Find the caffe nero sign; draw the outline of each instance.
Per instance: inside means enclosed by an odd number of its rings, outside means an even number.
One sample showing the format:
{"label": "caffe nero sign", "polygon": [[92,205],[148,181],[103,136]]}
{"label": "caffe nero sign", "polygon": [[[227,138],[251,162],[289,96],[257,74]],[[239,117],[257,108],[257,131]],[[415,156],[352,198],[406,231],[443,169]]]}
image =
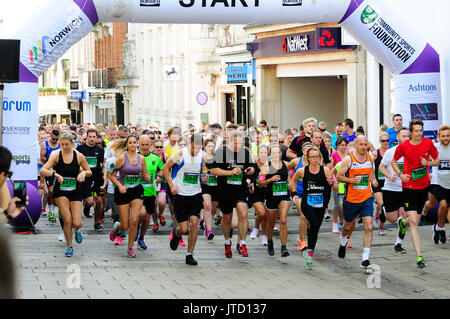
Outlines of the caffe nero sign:
{"label": "caffe nero sign", "polygon": [[320,27],[313,31],[266,38],[258,39],[254,41],[253,46],[254,50],[253,54],[255,58],[268,57],[275,57],[287,55],[295,55],[320,52],[350,49],[353,49],[357,46],[346,46],[341,44],[341,30],[337,27]]}

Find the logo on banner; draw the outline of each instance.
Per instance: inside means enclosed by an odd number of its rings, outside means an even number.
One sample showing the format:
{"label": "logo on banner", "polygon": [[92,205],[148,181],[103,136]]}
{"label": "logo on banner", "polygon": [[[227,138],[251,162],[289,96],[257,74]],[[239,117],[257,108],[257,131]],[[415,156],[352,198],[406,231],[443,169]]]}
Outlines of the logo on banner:
{"label": "logo on banner", "polygon": [[32,109],[30,101],[10,101],[7,100],[3,101],[3,111],[11,111],[13,110],[18,111],[31,112]]}
{"label": "logo on banner", "polygon": [[292,36],[284,38],[283,37],[282,44],[282,52],[287,53],[295,52],[308,51],[309,49],[308,41],[308,37],[307,35],[303,36],[300,35],[296,36]]}
{"label": "logo on banner", "polygon": [[149,7],[159,7],[160,5],[160,0],[140,0],[140,6]]}
{"label": "logo on banner", "polygon": [[282,3],[283,6],[302,6],[302,0],[283,0]]}
{"label": "logo on banner", "polygon": [[[201,2],[201,7],[212,7],[212,8],[216,6],[216,4],[223,4],[224,7],[238,7],[240,2],[241,7],[249,7],[248,1],[251,5],[251,0],[230,0],[232,1],[224,0],[209,0],[209,4],[207,0],[198,0],[197,2]],[[179,0],[179,4],[183,7],[187,8],[195,5],[196,1],[197,0]],[[261,0],[254,0],[254,7],[259,7],[260,1]]]}
{"label": "logo on banner", "polygon": [[2,131],[4,135],[29,135],[31,131],[31,127],[13,126],[3,126],[3,130]]}
{"label": "logo on banner", "polygon": [[364,10],[362,13],[361,17],[361,21],[365,24],[369,24],[374,22],[378,17],[379,15],[368,5]]}
{"label": "logo on banner", "polygon": [[29,51],[29,62],[32,64],[36,63],[42,57],[48,54],[50,49],[54,48],[56,46],[63,40],[74,30],[80,25],[83,19],[80,17],[75,18],[57,34],[51,38],[47,36],[43,36],[42,39],[37,41],[37,45],[32,47]]}
{"label": "logo on banner", "polygon": [[435,103],[429,103],[427,104],[410,104],[411,119],[413,119],[425,121],[435,121],[439,119],[438,115],[438,111],[437,104]]}
{"label": "logo on banner", "polygon": [[408,91],[411,92],[425,92],[436,91],[437,89],[437,85],[425,85],[427,84],[421,85],[422,84],[412,85],[412,83],[409,87]]}
{"label": "logo on banner", "polygon": [[321,34],[321,35],[318,42],[320,47],[334,47],[336,44],[336,40],[332,35],[330,30],[324,30]]}
{"label": "logo on banner", "polygon": [[13,158],[13,162],[17,165],[22,165],[20,164],[29,165],[31,162],[31,157],[28,155],[14,155]]}

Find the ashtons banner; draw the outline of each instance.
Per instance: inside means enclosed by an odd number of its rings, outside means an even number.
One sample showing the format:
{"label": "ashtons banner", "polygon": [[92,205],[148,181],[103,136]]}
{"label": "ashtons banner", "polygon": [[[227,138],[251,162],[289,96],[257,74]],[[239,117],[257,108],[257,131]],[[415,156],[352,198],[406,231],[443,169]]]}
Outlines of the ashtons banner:
{"label": "ashtons banner", "polygon": [[37,162],[39,154],[37,136],[37,121],[38,99],[38,83],[17,83],[15,84],[5,84],[3,107],[3,144],[12,152],[13,158],[11,166],[11,170],[14,174],[12,180],[37,180]]}

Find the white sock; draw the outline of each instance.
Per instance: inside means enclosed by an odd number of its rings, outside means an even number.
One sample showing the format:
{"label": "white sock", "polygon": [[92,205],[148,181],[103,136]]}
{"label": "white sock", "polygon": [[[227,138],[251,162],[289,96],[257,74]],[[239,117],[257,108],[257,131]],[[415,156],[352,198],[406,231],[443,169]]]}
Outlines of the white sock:
{"label": "white sock", "polygon": [[188,252],[186,255],[187,256],[188,256],[193,254]]}
{"label": "white sock", "polygon": [[366,246],[363,250],[362,259],[364,261],[369,259],[370,249],[371,248],[366,248]]}
{"label": "white sock", "polygon": [[225,245],[231,245],[231,240],[229,239],[225,241]]}
{"label": "white sock", "polygon": [[240,241],[240,245],[246,245],[246,242],[242,240]]}
{"label": "white sock", "polygon": [[400,237],[399,238],[397,234],[397,238],[395,244],[395,245],[400,244],[402,244],[402,240]]}
{"label": "white sock", "polygon": [[444,228],[439,227],[437,223],[435,228],[437,232],[438,231],[445,230],[445,226]]}
{"label": "white sock", "polygon": [[341,241],[341,246],[346,246],[348,241],[348,238],[346,236],[342,236]]}

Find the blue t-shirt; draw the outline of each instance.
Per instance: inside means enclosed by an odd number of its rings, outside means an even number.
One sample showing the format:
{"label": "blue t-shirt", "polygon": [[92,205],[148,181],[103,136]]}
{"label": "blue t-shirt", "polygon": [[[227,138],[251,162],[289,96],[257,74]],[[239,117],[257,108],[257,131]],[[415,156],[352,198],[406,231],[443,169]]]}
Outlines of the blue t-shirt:
{"label": "blue t-shirt", "polygon": [[338,139],[337,134],[332,134],[330,138],[331,138],[331,146],[335,149],[337,149],[336,143]]}
{"label": "blue t-shirt", "polygon": [[386,132],[387,133],[389,134],[389,148],[393,147],[397,145],[398,145],[397,133],[394,127],[387,129]]}
{"label": "blue t-shirt", "polygon": [[342,136],[346,138],[347,138],[348,142],[349,143],[355,140],[356,138],[356,132],[354,132],[350,137],[347,132],[345,132],[340,136]]}

